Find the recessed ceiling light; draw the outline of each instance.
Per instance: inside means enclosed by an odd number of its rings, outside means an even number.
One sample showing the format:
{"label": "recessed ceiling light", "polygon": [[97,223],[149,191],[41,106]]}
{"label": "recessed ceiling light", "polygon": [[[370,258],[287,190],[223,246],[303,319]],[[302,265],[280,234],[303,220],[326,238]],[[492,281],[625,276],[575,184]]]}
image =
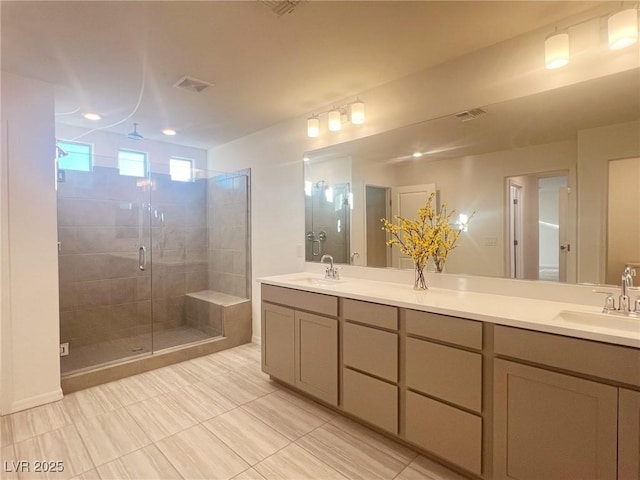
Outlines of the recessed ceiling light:
{"label": "recessed ceiling light", "polygon": [[419,158],[423,156],[423,153],[421,152],[416,152],[411,155],[415,158]]}
{"label": "recessed ceiling light", "polygon": [[99,114],[91,112],[88,112],[83,114],[84,118],[85,118],[92,121],[97,121],[101,119],[101,117]]}
{"label": "recessed ceiling light", "polygon": [[176,131],[174,129],[168,128],[164,128],[166,129],[163,129],[162,133],[168,136],[172,136],[176,135]]}
{"label": "recessed ceiling light", "polygon": [[303,161],[306,162],[310,161],[310,158],[305,156],[304,158],[303,156]]}

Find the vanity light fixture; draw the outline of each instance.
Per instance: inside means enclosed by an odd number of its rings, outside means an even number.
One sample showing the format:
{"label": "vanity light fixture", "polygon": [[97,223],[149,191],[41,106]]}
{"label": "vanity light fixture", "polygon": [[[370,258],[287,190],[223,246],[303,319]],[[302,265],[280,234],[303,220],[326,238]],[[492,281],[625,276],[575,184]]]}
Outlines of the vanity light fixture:
{"label": "vanity light fixture", "polygon": [[608,22],[608,45],[610,50],[618,50],[629,46],[638,42],[638,8],[632,8],[617,12],[609,17]]}
{"label": "vanity light fixture", "polygon": [[364,106],[364,102],[358,98],[354,101],[316,114],[315,113],[307,119],[307,136],[313,138],[318,137],[320,133],[320,117],[326,115],[327,117],[329,131],[339,131],[344,123],[350,122],[354,124],[363,124],[365,119]]}
{"label": "vanity light fixture", "polygon": [[563,67],[569,63],[569,36],[567,32],[561,32],[559,33],[555,33],[549,36],[545,40],[545,65],[547,69],[554,69]]}
{"label": "vanity light fixture", "polygon": [[88,120],[95,121],[97,121],[101,119],[101,117],[99,114],[92,112],[85,112],[87,113],[83,113],[83,117]]}
{"label": "vanity light fixture", "polygon": [[162,130],[162,132],[163,134],[169,136],[175,136],[177,132],[174,129],[170,128],[166,128]]}
{"label": "vanity light fixture", "polygon": [[419,158],[423,156],[423,153],[421,152],[414,152],[412,155],[413,158]]}

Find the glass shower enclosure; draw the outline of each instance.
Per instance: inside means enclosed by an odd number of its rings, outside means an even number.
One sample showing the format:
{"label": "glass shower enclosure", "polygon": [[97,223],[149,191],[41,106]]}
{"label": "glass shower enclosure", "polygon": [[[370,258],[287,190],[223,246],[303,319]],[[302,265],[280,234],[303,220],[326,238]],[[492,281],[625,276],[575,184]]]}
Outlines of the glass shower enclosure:
{"label": "glass shower enclosure", "polygon": [[[90,171],[58,170],[58,205],[60,324],[61,343],[67,354],[61,358],[61,370],[64,375],[115,363],[198,342],[208,341],[224,335],[222,318],[215,308],[203,307],[202,298],[222,298],[225,302],[250,298],[249,249],[249,172],[225,173],[193,169],[191,175],[171,175],[167,166],[150,164],[146,176],[125,175],[118,167],[94,166]],[[101,161],[106,164],[118,162]]]}

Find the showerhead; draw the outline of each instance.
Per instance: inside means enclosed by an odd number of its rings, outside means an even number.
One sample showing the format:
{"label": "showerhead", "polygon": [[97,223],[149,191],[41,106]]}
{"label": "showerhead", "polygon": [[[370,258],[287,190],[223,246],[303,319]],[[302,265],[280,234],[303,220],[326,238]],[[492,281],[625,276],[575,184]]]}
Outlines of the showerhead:
{"label": "showerhead", "polygon": [[132,140],[142,140],[144,137],[140,134],[137,131],[137,123],[134,123],[134,130],[131,132],[127,134],[127,137]]}

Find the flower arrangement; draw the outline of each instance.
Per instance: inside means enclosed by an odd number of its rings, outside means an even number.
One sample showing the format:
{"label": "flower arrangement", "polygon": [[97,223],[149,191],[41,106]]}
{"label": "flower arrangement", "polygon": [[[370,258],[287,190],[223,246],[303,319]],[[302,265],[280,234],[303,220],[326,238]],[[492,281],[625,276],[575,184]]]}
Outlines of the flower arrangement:
{"label": "flower arrangement", "polygon": [[[424,272],[428,259],[432,258],[437,271],[442,272],[447,257],[450,251],[454,249],[459,236],[463,229],[453,227],[450,222],[450,218],[456,211],[447,212],[446,204],[443,204],[439,210],[432,205],[436,193],[432,193],[428,198],[425,206],[418,210],[418,219],[410,220],[397,215],[393,218],[399,223],[395,224],[385,218],[381,219],[383,230],[391,234],[392,238],[386,244],[390,246],[397,245],[402,253],[411,257],[415,266],[415,279],[414,288],[420,290],[427,289]],[[475,215],[475,211],[469,219]]]}

